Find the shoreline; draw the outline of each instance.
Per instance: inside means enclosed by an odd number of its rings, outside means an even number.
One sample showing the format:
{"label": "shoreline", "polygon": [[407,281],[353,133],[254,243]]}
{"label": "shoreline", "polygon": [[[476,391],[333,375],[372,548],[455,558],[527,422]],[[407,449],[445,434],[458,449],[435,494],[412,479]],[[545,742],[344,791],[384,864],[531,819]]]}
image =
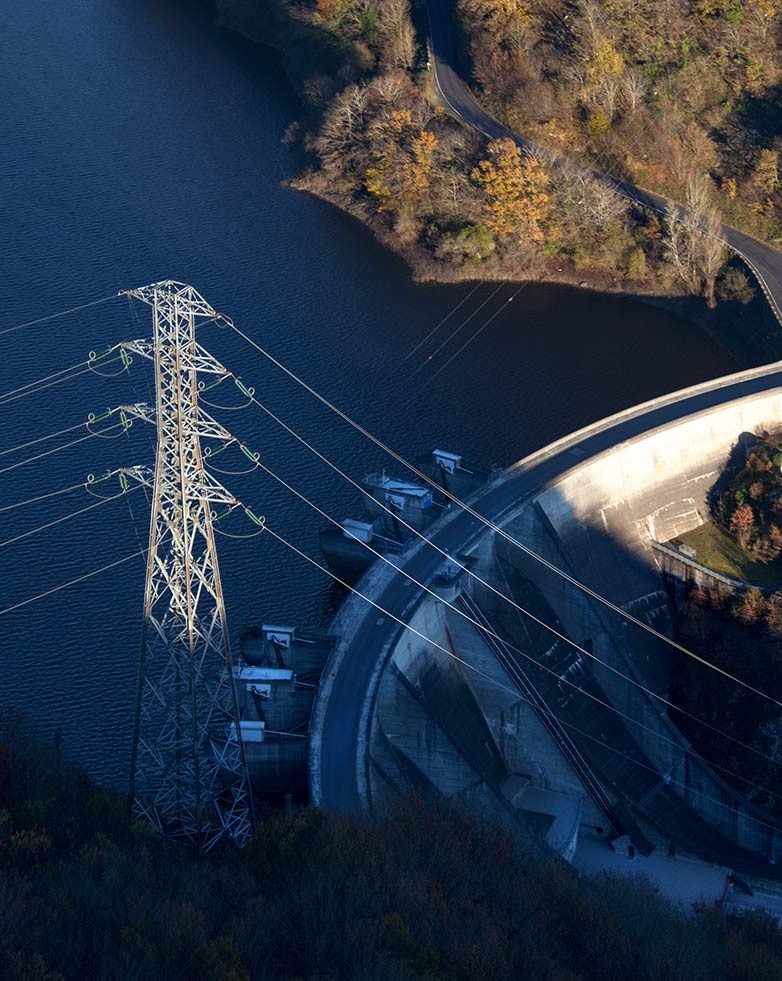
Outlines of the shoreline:
{"label": "shoreline", "polygon": [[[720,300],[712,310],[703,298],[684,293],[655,293],[652,282],[643,281],[634,282],[607,270],[541,267],[526,275],[525,270],[444,263],[438,260],[419,242],[405,243],[363,210],[361,205],[319,185],[319,173],[305,165],[301,171],[282,183],[297,192],[309,194],[359,221],[379,243],[405,262],[414,283],[447,285],[469,282],[500,282],[564,286],[636,300],[681,317],[704,330],[743,367],[759,366],[782,357],[782,337],[778,336],[778,326],[752,276],[754,298],[748,303]],[[304,24],[299,34],[296,25],[280,19],[278,8],[270,3],[265,9],[266,18],[261,28],[258,23],[258,7],[251,8],[243,16],[241,0],[212,0],[216,27],[236,34],[256,46],[274,52],[281,68],[296,95],[303,114],[307,114],[305,90],[306,40]],[[299,130],[297,120],[291,120],[291,130]],[[747,330],[748,324],[755,324],[755,329]]]}

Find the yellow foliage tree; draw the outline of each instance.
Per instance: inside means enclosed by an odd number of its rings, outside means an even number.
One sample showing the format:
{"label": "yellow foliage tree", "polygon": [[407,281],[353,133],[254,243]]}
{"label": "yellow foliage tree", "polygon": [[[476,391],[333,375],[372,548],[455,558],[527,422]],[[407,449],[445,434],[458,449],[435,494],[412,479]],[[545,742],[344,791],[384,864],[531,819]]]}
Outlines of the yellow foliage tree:
{"label": "yellow foliage tree", "polygon": [[365,186],[378,202],[378,210],[397,212],[401,210],[414,211],[421,205],[431,184],[438,144],[436,135],[414,123],[409,109],[398,109],[391,112],[378,135],[373,165],[366,170]]}
{"label": "yellow foliage tree", "polygon": [[778,150],[762,149],[760,152],[754,175],[754,181],[765,193],[771,194],[780,186],[780,159]]}
{"label": "yellow foliage tree", "polygon": [[600,84],[607,79],[621,76],[624,70],[624,61],[621,54],[617,51],[609,39],[598,32],[595,36],[592,49],[587,60],[586,71],[588,80],[594,84]]}
{"label": "yellow foliage tree", "polygon": [[541,241],[544,237],[541,225],[549,199],[547,191],[549,184],[549,176],[539,161],[532,159],[523,159],[519,147],[512,139],[497,139],[489,145],[487,159],[482,160],[472,172],[472,178],[485,192],[487,199],[485,207],[485,224],[495,235],[508,235],[521,230],[535,241]]}
{"label": "yellow foliage tree", "polygon": [[528,0],[461,0],[460,6],[465,16],[474,21],[480,23],[496,41],[502,41],[513,27],[525,24],[530,20],[530,12]]}

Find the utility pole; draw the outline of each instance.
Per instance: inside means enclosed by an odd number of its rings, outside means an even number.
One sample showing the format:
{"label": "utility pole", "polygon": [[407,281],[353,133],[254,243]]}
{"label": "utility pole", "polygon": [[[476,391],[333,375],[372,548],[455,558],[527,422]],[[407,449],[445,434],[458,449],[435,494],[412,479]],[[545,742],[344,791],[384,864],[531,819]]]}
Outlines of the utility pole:
{"label": "utility pole", "polygon": [[166,281],[124,292],[152,307],[154,341],[135,341],[123,346],[155,362],[157,443],[143,617],[142,644],[130,786],[133,817],[151,822],[167,837],[188,843],[203,855],[225,837],[242,847],[253,832],[252,801],[243,744],[213,527],[214,507],[236,508],[240,503],[204,469],[202,439],[233,440],[219,423],[198,407],[199,375],[225,376],[228,372],[196,342],[195,322],[219,316],[192,286]]}

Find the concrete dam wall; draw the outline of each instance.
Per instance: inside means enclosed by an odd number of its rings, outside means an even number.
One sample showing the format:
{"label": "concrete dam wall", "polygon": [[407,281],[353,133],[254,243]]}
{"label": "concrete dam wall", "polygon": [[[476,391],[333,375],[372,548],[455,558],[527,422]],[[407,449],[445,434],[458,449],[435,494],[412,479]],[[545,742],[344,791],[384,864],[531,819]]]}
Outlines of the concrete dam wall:
{"label": "concrete dam wall", "polygon": [[[586,747],[596,765],[639,816],[664,835],[697,854],[732,856],[731,867],[754,871],[755,861],[777,863],[782,857],[782,831],[774,819],[750,804],[692,750],[671,720],[663,701],[644,692],[642,685],[665,699],[670,657],[685,656],[626,621],[498,536],[495,551],[503,588],[584,649],[580,653],[544,631],[509,627],[517,643],[532,644],[539,659],[586,690],[591,685],[625,717],[625,722],[565,688],[550,687],[550,698],[593,739]],[[782,390],[776,389],[695,414],[626,442],[574,468],[527,501],[503,525],[511,535],[621,607],[667,634],[671,628],[667,599],[651,542],[665,541],[691,530],[708,518],[708,495],[740,439],[775,424],[782,418]],[[621,753],[601,749],[601,742],[621,747]],[[494,609],[495,622],[501,622],[502,610]]]}
{"label": "concrete dam wall", "polygon": [[[708,517],[708,495],[741,435],[774,425],[782,415],[782,369],[773,364],[695,386],[622,411],[540,449],[506,470],[470,500],[473,508],[512,537],[509,541],[478,520],[476,511],[453,508],[427,534],[435,549],[420,541],[392,559],[399,569],[376,562],[341,608],[332,626],[336,642],[319,685],[311,721],[310,790],[314,802],[338,811],[381,809],[412,788],[458,797],[478,811],[519,822],[548,822],[547,844],[564,855],[570,850],[571,797],[581,799],[580,833],[633,843],[640,855],[682,852],[757,879],[782,879],[782,823],[756,807],[722,778],[719,758],[711,764],[698,757],[667,713],[670,657],[684,656],[626,619],[627,611],[664,634],[672,630],[669,603],[651,542],[688,532]],[[475,626],[426,597],[427,584],[439,590],[445,553],[469,562],[456,604],[478,619]],[[614,612],[519,547],[521,543],[618,605]],[[492,638],[478,630],[482,622],[497,632]]]}
{"label": "concrete dam wall", "polygon": [[[617,446],[569,472],[536,498],[561,541],[572,545],[584,526],[607,533],[613,540],[647,562],[652,564],[651,541],[665,542],[702,524],[708,517],[707,496],[740,437],[782,422],[782,390],[778,389],[699,413],[664,428]],[[632,593],[632,583],[608,577],[619,592]]]}

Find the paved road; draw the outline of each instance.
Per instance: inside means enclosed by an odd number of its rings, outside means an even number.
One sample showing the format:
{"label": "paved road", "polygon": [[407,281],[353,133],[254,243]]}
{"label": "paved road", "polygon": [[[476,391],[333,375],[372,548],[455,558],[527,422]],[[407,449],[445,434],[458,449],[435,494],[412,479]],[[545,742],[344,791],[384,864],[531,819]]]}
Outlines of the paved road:
{"label": "paved road", "polygon": [[[457,62],[454,44],[452,20],[453,0],[425,0],[429,19],[434,72],[440,93],[453,112],[469,126],[492,138],[512,138],[524,151],[551,160],[552,154],[504,126],[486,112],[477,104],[468,87],[455,70]],[[730,248],[744,259],[755,275],[778,321],[782,324],[782,253],[771,246],[729,226],[722,225],[723,238]],[[593,176],[608,183],[629,199],[655,211],[664,213],[669,204],[667,199],[632,184],[590,171]]]}
{"label": "paved road", "polygon": [[[345,601],[352,604],[357,623],[336,672],[321,719],[315,709],[310,776],[314,802],[330,811],[348,813],[360,810],[356,767],[363,764],[365,747],[360,744],[361,718],[367,692],[378,659],[402,627],[355,596]],[[490,485],[474,505],[475,510],[496,524],[525,497],[569,469],[622,442],[705,409],[782,386],[782,370],[776,365],[716,381],[623,413],[575,437],[573,442],[563,441],[512,468],[498,481]],[[460,510],[435,527],[431,540],[454,555],[467,549],[486,527],[476,518]],[[370,594],[372,600],[389,613],[406,621],[422,592],[398,573],[380,589]],[[424,541],[407,554],[391,559],[408,575],[429,586],[444,559]]]}

